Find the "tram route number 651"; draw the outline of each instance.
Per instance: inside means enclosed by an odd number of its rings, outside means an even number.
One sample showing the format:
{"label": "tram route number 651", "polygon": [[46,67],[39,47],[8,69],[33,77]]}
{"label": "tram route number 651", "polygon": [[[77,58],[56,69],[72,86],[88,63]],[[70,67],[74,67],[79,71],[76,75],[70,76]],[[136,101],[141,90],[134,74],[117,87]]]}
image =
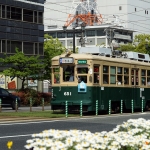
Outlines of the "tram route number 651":
{"label": "tram route number 651", "polygon": [[64,96],[71,96],[71,92],[64,92]]}

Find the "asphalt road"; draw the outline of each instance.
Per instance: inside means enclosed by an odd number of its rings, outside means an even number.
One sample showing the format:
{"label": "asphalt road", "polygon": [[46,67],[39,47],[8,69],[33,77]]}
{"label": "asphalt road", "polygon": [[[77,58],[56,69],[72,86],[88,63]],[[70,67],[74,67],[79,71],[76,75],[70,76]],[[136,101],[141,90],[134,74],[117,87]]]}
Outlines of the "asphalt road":
{"label": "asphalt road", "polygon": [[111,131],[114,127],[115,129],[116,125],[120,124],[127,120],[132,118],[133,119],[142,118],[149,119],[150,117],[150,112],[146,113],[125,114],[119,115],[103,115],[86,117],[78,118],[70,118],[58,120],[52,119],[54,120],[38,120],[18,121],[8,122],[1,120],[0,121],[0,150],[7,150],[6,144],[9,140],[13,141],[14,145],[13,146],[13,150],[25,150],[24,145],[26,144],[26,140],[31,139],[31,135],[34,133],[38,133],[44,130],[49,129],[69,130],[71,129],[88,130],[92,132]]}

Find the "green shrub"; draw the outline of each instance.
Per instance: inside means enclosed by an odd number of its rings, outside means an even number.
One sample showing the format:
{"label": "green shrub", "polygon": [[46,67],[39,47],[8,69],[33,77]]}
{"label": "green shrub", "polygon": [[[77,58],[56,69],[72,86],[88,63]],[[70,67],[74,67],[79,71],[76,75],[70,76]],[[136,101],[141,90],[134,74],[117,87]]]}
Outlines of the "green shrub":
{"label": "green shrub", "polygon": [[12,94],[20,97],[21,101],[21,105],[25,106],[29,106],[30,104],[30,100],[32,97],[32,106],[38,106],[42,104],[42,98],[44,98],[44,105],[46,105],[50,104],[51,98],[51,94],[50,92],[48,93],[39,92],[33,89],[26,88],[26,89],[17,90],[16,92],[12,93]]}

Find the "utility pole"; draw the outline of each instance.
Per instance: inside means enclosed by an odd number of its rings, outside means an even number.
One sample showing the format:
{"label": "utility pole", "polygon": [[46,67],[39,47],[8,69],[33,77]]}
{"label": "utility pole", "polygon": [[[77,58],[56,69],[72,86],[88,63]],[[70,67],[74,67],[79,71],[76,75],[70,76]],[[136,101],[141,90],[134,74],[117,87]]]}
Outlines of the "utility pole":
{"label": "utility pole", "polygon": [[84,31],[82,29],[81,37],[79,41],[81,43],[81,47],[85,47],[85,42],[84,35]]}
{"label": "utility pole", "polygon": [[108,48],[108,44],[110,46],[113,51],[113,46],[111,45],[112,43],[113,37],[114,29],[112,29],[109,27],[105,29],[104,32],[106,32],[106,48]]}

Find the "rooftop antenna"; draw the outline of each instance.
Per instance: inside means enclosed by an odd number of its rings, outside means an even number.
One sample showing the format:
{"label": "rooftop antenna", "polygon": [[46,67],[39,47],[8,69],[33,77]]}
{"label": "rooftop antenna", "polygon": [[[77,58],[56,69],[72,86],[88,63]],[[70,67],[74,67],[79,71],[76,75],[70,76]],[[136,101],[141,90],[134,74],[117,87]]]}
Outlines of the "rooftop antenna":
{"label": "rooftop antenna", "polygon": [[85,26],[90,26],[102,24],[103,20],[102,16],[99,12],[97,8],[97,4],[96,0],[73,0],[71,9],[70,10],[70,14],[69,14],[66,22],[65,25],[66,26],[68,27],[69,26],[72,24],[80,24],[84,22],[87,25]]}

